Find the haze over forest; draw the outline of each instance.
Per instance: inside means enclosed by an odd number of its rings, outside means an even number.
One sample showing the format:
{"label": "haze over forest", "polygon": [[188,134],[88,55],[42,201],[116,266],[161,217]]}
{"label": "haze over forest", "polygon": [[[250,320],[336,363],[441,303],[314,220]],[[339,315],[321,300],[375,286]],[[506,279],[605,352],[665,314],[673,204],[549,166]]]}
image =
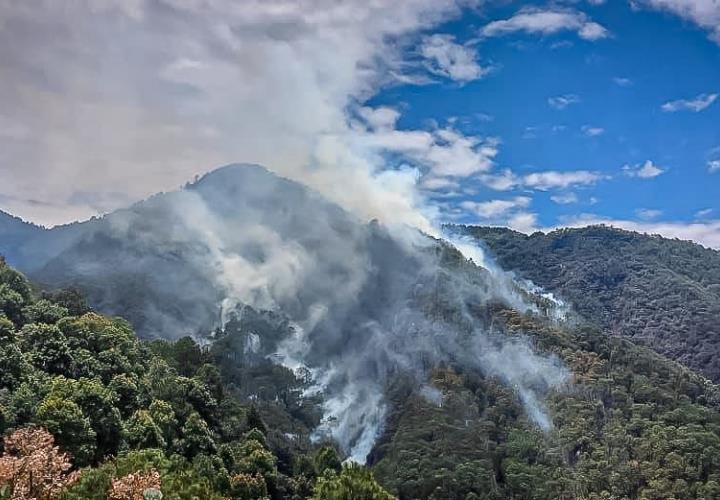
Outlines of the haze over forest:
{"label": "haze over forest", "polygon": [[405,2],[302,0],[176,2],[169,0],[47,2],[11,0],[0,5],[0,500],[301,499],[720,499],[720,301],[719,136],[720,8],[715,0],[539,1],[410,0]]}

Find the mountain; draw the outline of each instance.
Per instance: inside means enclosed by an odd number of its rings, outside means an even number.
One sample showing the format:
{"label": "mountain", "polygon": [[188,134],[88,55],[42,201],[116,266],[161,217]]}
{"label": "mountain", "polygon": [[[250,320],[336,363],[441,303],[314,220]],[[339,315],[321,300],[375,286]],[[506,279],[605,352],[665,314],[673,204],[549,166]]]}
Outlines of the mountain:
{"label": "mountain", "polygon": [[36,225],[26,222],[19,218],[2,211],[0,211],[0,240],[2,244],[4,256],[10,261],[18,265],[24,264],[25,260],[22,255],[24,245],[39,235],[43,233],[46,229]]}
{"label": "mountain", "polygon": [[536,353],[525,337],[514,342],[497,332],[487,308],[497,304],[542,316],[554,307],[551,302],[522,288],[504,275],[474,265],[448,244],[410,229],[387,227],[375,221],[365,223],[304,186],[253,165],[232,165],[212,172],[179,191],[163,193],[106,217],[71,226],[77,239],[39,267],[33,265],[29,274],[37,283],[50,288],[74,287],[87,293],[91,305],[103,313],[127,318],[141,337],[172,339],[190,335],[202,342],[215,342],[219,331],[243,319],[250,310],[275,312],[290,326],[271,336],[255,332],[236,345],[237,351],[263,359],[271,357],[287,368],[307,370],[325,397],[322,420],[314,431],[317,438],[332,437],[353,460],[366,461],[381,433],[389,412],[386,386],[401,375],[420,384],[429,377],[430,367],[451,362],[472,371],[481,370],[516,388],[530,419],[543,429],[552,426],[542,402],[546,394],[564,383],[570,374],[555,357]]}
{"label": "mountain", "polygon": [[[489,372],[461,362],[432,362],[428,378],[422,384],[400,372],[387,379],[388,417],[365,467],[340,464],[345,456],[334,441],[316,439],[312,430],[321,424],[328,391],[318,389],[305,371],[289,369],[246,347],[292,334],[293,325],[276,313],[249,310],[229,321],[204,347],[187,337],[172,341],[139,341],[125,321],[79,310],[71,313],[67,302],[37,297],[24,277],[0,261],[0,433],[6,433],[0,463],[0,491],[4,495],[52,491],[65,500],[159,497],[152,489],[161,489],[164,498],[249,499],[314,499],[341,498],[467,500],[604,498],[710,500],[720,496],[720,393],[717,387],[684,367],[622,337],[605,335],[596,329],[561,324],[494,303],[474,312],[496,325],[497,333],[513,343],[529,337],[536,351],[557,356],[572,373],[567,386],[551,391],[543,402],[553,421],[552,428],[540,429],[527,413],[520,388]],[[509,348],[495,353],[505,365],[514,365],[516,352]],[[434,307],[441,309],[448,298],[438,294]]]}
{"label": "mountain", "polygon": [[[338,250],[356,240],[353,235],[365,229],[343,211],[300,185],[274,175],[261,167],[253,165],[231,165],[216,170],[177,192],[163,193],[102,218],[51,229],[33,227],[13,240],[0,241],[0,254],[5,254],[8,261],[47,287],[76,287],[87,293],[92,305],[100,311],[127,317],[143,336],[169,338],[211,327],[220,322],[220,301],[229,294],[259,294],[245,299],[261,301],[268,288],[288,286],[292,283],[257,283],[254,290],[229,290],[232,273],[247,274],[256,263],[278,267],[276,274],[286,276],[289,282],[302,262],[304,249],[312,249],[312,261],[342,269],[339,255],[324,255],[320,243],[332,234]],[[246,283],[254,278],[244,275],[242,281]],[[347,255],[355,253],[348,248]]]}
{"label": "mountain", "polygon": [[483,242],[504,269],[510,270],[567,300],[580,315],[602,327],[605,333],[627,337],[691,368],[716,381],[720,380],[720,252],[686,241],[674,240],[602,226],[563,230],[527,235],[503,228],[460,226],[455,228]]}
{"label": "mountain", "polygon": [[26,222],[19,218],[0,210],[0,255],[4,256],[8,262],[27,272],[40,268],[57,255],[78,241],[86,231],[96,223],[97,219],[92,219],[83,223],[75,223],[47,228]]}

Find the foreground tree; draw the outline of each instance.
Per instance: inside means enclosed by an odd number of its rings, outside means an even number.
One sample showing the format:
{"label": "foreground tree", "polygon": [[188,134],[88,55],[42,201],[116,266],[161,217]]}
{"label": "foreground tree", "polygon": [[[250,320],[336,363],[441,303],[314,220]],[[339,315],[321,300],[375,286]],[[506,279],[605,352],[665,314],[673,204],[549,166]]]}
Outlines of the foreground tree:
{"label": "foreground tree", "polygon": [[340,473],[329,472],[320,478],[317,483],[314,494],[312,498],[316,500],[393,500],[396,498],[381,487],[375,480],[370,470],[357,464],[353,464],[345,465]]}
{"label": "foreground tree", "polygon": [[49,500],[74,483],[78,478],[78,472],[69,472],[72,466],[69,456],[61,451],[54,443],[54,438],[49,432],[40,428],[22,428],[5,437],[4,443],[5,452],[0,458],[0,498],[7,498],[15,500],[26,499]]}

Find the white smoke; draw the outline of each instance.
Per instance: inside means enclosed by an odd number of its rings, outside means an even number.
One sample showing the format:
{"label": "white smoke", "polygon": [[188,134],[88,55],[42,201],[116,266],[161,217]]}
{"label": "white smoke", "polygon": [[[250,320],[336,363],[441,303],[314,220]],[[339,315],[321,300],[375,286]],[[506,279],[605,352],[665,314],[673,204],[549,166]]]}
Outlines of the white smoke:
{"label": "white smoke", "polygon": [[[7,181],[18,213],[43,222],[65,222],[55,217],[100,212],[185,181],[201,166],[241,160],[256,161],[323,194],[324,199],[247,167],[236,182],[234,170],[218,174],[192,188],[107,217],[111,233],[120,241],[133,241],[142,252],[128,252],[114,269],[157,277],[152,284],[164,300],[146,305],[146,312],[164,332],[180,332],[182,308],[158,310],[166,302],[204,306],[184,316],[197,329],[219,308],[224,322],[235,308],[245,306],[280,311],[297,325],[295,335],[280,347],[280,358],[289,368],[307,367],[315,379],[315,390],[325,396],[325,416],[317,433],[332,435],[355,460],[364,461],[381,432],[386,410],[384,386],[397,373],[408,373],[425,385],[428,365],[450,360],[499,378],[516,389],[532,420],[545,429],[551,422],[541,403],[544,394],[567,378],[557,360],[535,354],[527,341],[510,342],[481,325],[466,306],[499,301],[523,311],[536,311],[511,278],[491,265],[481,250],[466,240],[453,238],[458,249],[488,271],[449,272],[433,254],[436,243],[420,233],[441,236],[436,206],[426,200],[418,185],[422,177],[457,179],[491,169],[497,150],[497,140],[467,136],[448,126],[425,130],[398,130],[396,109],[368,109],[365,104],[382,86],[408,80],[402,53],[423,32],[459,13],[459,3],[452,0],[341,2],[326,0],[213,1],[109,2],[106,9],[84,1],[58,4],[37,1],[0,4],[0,49],[8,62],[3,69],[3,113],[33,130],[34,140],[5,147],[7,164],[21,165]],[[444,308],[459,316],[455,322],[429,317],[422,310],[436,293]],[[27,199],[63,200],[43,213]],[[27,72],[25,60],[33,60],[43,71]],[[403,156],[400,165],[389,162],[387,153]],[[64,91],[59,94],[47,88],[48,78]],[[382,225],[365,225],[376,217]]]}

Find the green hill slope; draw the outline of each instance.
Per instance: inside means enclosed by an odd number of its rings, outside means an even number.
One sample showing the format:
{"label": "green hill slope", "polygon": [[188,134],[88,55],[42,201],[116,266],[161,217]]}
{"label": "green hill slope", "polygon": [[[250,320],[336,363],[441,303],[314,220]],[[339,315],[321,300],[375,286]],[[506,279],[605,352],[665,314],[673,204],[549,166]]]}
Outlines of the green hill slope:
{"label": "green hill slope", "polygon": [[607,333],[623,335],[689,367],[716,381],[720,380],[720,252],[688,242],[635,233],[602,226],[555,231],[547,234],[537,233],[529,236],[504,228],[456,227],[485,243],[503,268],[511,270],[569,301],[579,314],[602,327]]}
{"label": "green hill slope", "polygon": [[[247,356],[243,348],[248,336],[281,337],[289,325],[277,315],[256,310],[218,331],[214,343],[203,348],[187,337],[174,342],[137,340],[126,322],[88,312],[72,293],[38,296],[20,274],[0,262],[0,429],[7,435],[33,425],[48,428],[62,450],[70,452],[79,476],[58,474],[63,499],[104,499],[124,484],[159,487],[166,498],[300,499],[305,498],[390,498],[363,468],[347,467],[340,473],[340,458],[332,448],[308,439],[318,422],[322,395],[303,397],[308,381],[265,358]],[[370,456],[370,464],[380,485],[401,499],[429,498],[453,500],[523,498],[552,499],[711,499],[720,497],[720,417],[718,388],[693,372],[623,338],[604,335],[592,328],[568,329],[496,304],[472,312],[493,324],[497,334],[518,340],[528,337],[540,352],[556,354],[572,372],[572,383],[551,393],[544,403],[555,425],[545,433],[528,420],[519,392],[491,376],[453,363],[437,365],[425,386],[402,376],[391,378],[386,391],[392,408],[383,433]],[[12,446],[0,459],[0,499],[21,483],[2,465],[25,460]]]}

